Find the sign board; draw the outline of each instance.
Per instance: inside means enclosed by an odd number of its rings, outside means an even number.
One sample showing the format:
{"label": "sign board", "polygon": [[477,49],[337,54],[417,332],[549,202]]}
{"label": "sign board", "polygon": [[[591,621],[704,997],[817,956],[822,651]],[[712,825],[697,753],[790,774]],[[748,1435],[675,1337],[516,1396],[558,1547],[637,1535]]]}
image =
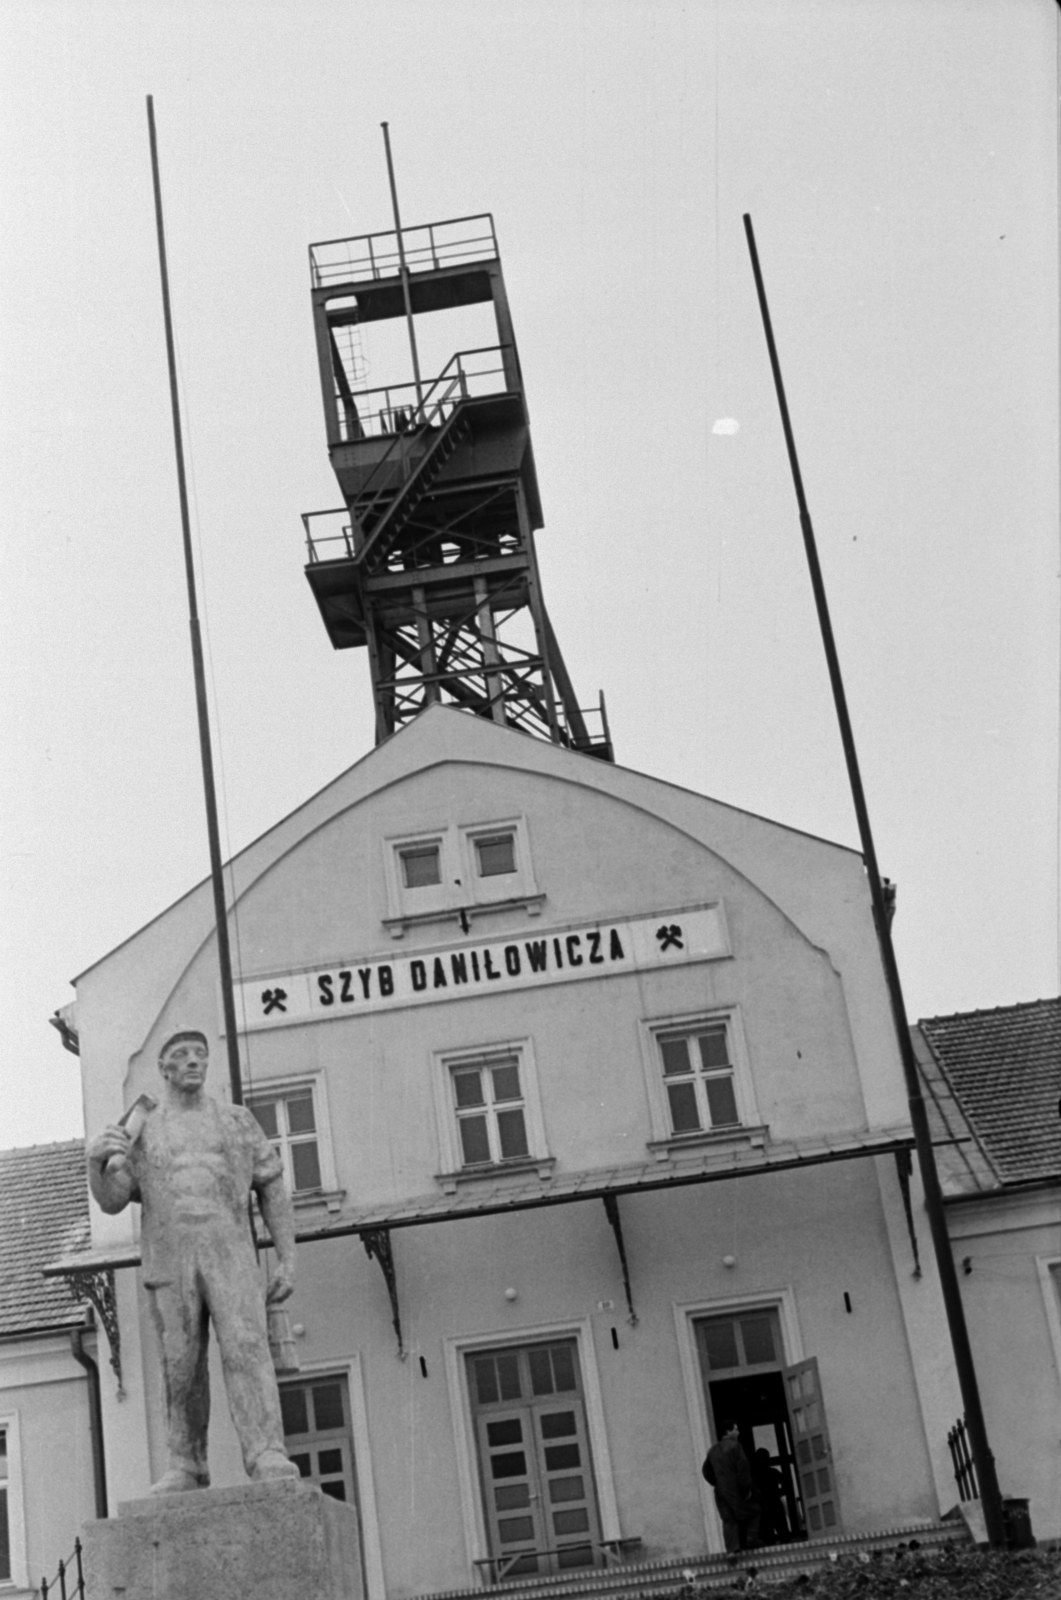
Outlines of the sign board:
{"label": "sign board", "polygon": [[242,980],[235,985],[236,1012],[243,1032],[467,998],[472,993],[502,993],[639,971],[647,971],[725,957],[730,953],[721,904],[610,922],[593,922],[482,942],[467,940],[410,954],[360,957],[316,969],[275,973]]}

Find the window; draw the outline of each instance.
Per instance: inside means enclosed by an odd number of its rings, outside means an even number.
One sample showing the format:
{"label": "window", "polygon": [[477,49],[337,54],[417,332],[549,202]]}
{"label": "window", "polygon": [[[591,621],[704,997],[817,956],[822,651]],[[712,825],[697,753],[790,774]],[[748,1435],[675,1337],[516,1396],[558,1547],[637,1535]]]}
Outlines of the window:
{"label": "window", "polygon": [[0,1581],[10,1581],[12,1576],[11,1551],[8,1497],[8,1459],[7,1446],[8,1438],[6,1429],[0,1429]]}
{"label": "window", "polygon": [[318,1485],[324,1494],[349,1503],[356,1503],[356,1487],[353,1469],[353,1447],[346,1379],[340,1376],[280,1384],[279,1391],[286,1449],[303,1478]]}
{"label": "window", "polygon": [[692,1031],[657,1035],[672,1132],[678,1134],[735,1126],[740,1123],[734,1086],[734,1072],[729,1049],[727,1024],[722,1020]]}
{"label": "window", "polygon": [[538,1165],[540,1175],[551,1170],[553,1164],[547,1148],[533,1053],[529,1040],[501,1042],[472,1051],[436,1053],[433,1063],[433,1081],[442,1168],[438,1181],[451,1193],[459,1181],[487,1173],[494,1174],[509,1164],[525,1172],[528,1164]]}
{"label": "window", "polygon": [[322,1188],[321,1170],[312,1089],[306,1088],[275,1097],[252,1097],[246,1104],[258,1121],[270,1143],[279,1149],[283,1160],[286,1179],[293,1194]]}
{"label": "window", "polygon": [[438,843],[399,849],[398,854],[401,865],[403,886],[407,889],[416,889],[439,885],[441,881],[441,851]]}
{"label": "window", "polygon": [[310,1081],[288,1080],[268,1084],[244,1085],[245,1106],[255,1117],[268,1140],[280,1153],[286,1181],[296,1202],[326,1202],[330,1209],[337,1209],[342,1197],[335,1175],[328,1132],[327,1106],[323,1079],[317,1078]]}
{"label": "window", "polygon": [[770,1308],[756,1309],[737,1316],[712,1317],[697,1321],[695,1325],[702,1366],[710,1375],[767,1364],[778,1367],[782,1364],[782,1345],[777,1312]]}
{"label": "window", "polygon": [[515,839],[513,832],[499,834],[477,837],[473,840],[476,859],[477,875],[481,878],[516,874]]}
{"label": "window", "polygon": [[461,1065],[450,1070],[463,1165],[467,1167],[528,1157],[529,1153],[519,1061],[515,1054],[478,1065]]}
{"label": "window", "polygon": [[383,920],[393,937],[401,938],[408,926],[441,921],[457,921],[467,934],[469,919],[483,909],[504,906],[522,907],[528,915],[538,915],[544,896],[538,891],[531,862],[526,820],[519,816],[484,822],[456,823],[413,834],[391,837],[383,841],[388,913]]}
{"label": "window", "polygon": [[25,1516],[21,1470],[20,1423],[18,1411],[12,1410],[0,1416],[0,1585],[5,1589],[13,1584],[17,1588],[29,1588],[26,1555]]}
{"label": "window", "polygon": [[465,898],[472,904],[481,905],[507,901],[535,901],[526,908],[536,914],[540,903],[531,863],[526,821],[521,817],[490,823],[460,827],[460,848],[465,882],[469,890]]}
{"label": "window", "polygon": [[667,1160],[671,1151],[683,1144],[737,1136],[762,1144],[765,1131],[760,1125],[739,1014],[735,1008],[713,1014],[670,1017],[641,1023],[642,1052],[652,1129],[650,1144],[659,1160]]}

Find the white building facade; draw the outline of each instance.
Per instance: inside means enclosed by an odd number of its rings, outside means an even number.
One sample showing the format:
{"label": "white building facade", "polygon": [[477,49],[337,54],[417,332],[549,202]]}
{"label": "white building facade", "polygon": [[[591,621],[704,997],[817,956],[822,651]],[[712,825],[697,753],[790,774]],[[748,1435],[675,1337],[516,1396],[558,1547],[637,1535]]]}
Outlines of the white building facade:
{"label": "white building facade", "polygon": [[[900,1171],[912,1145],[901,1071],[859,855],[660,782],[447,709],[432,707],[235,859],[230,888],[245,1099],[285,1156],[302,1238],[291,1318],[301,1371],[283,1380],[288,1449],[309,1477],[360,1505],[369,1596],[401,1597],[637,1553],[662,1559],[722,1549],[721,1528],[699,1464],[727,1414],[783,1475],[787,1524],[814,1536],[918,1522],[954,1503],[945,1428],[960,1409],[931,1262],[917,1278]],[[157,1081],[157,1048],[176,1024],[202,1026],[214,1043],[210,1089],[227,1093],[210,886],[204,883],[78,979],[76,1008],[88,1138]],[[137,1217],[93,1211],[92,1261],[115,1267],[124,1397],[105,1384],[104,1429],[112,1501],[138,1497],[164,1466],[157,1357],[135,1273]],[[214,1484],[240,1481],[240,1465],[215,1376]]]}

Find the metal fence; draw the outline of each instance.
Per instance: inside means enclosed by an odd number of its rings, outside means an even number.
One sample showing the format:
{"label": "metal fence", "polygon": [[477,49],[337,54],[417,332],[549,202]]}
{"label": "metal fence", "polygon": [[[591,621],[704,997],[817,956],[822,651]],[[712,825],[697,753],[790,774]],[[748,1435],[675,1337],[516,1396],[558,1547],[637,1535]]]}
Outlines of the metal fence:
{"label": "metal fence", "polygon": [[951,1453],[955,1476],[961,1501],[968,1501],[979,1497],[979,1489],[964,1417],[958,1419],[947,1435],[947,1441]]}
{"label": "metal fence", "polygon": [[82,1559],[82,1546],[79,1538],[75,1540],[73,1553],[64,1561],[59,1561],[57,1575],[50,1580],[42,1578],[40,1585],[41,1600],[49,1600],[50,1594],[53,1600],[83,1600],[85,1593],[85,1583]]}

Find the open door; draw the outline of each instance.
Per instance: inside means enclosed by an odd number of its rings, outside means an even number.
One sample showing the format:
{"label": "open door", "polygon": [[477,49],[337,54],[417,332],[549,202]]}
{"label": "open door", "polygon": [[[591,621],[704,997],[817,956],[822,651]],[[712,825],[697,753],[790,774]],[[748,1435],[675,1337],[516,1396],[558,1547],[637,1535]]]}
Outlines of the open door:
{"label": "open door", "polygon": [[837,1533],[841,1525],[833,1462],[821,1393],[817,1359],[809,1358],[784,1368],[785,1387],[808,1534],[810,1538]]}

